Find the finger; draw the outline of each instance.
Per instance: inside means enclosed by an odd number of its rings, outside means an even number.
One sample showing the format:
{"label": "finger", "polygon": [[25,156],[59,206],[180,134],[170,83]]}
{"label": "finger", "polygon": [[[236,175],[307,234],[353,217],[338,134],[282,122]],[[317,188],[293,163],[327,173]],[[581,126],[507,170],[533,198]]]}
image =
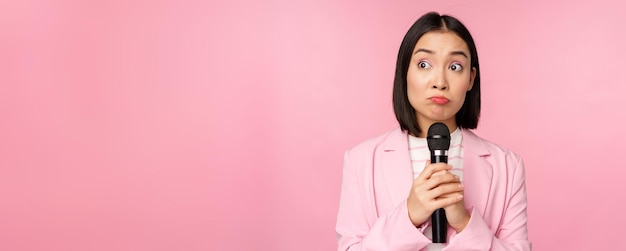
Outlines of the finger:
{"label": "finger", "polygon": [[444,197],[438,198],[433,202],[433,206],[435,206],[435,208],[445,208],[458,202],[462,200],[463,200],[464,196],[460,194],[459,195]]}
{"label": "finger", "polygon": [[446,173],[439,175],[435,175],[433,176],[425,182],[421,184],[423,184],[423,189],[428,190],[430,190],[441,185],[449,183],[455,183],[460,184],[461,179],[459,176],[455,175],[451,172],[445,171]]}
{"label": "finger", "polygon": [[435,176],[442,175],[448,173],[450,173],[449,170],[439,170],[441,171],[434,172],[431,176],[431,178]]}
{"label": "finger", "polygon": [[451,173],[451,172],[453,168],[452,166],[446,163],[436,163],[432,165],[446,165],[447,167],[443,169],[439,169],[433,170],[433,172],[430,177],[433,177],[438,175],[442,175],[447,173]]}
{"label": "finger", "polygon": [[438,197],[435,198],[435,200],[440,199],[448,198],[452,197],[456,197],[460,195],[464,196],[464,191],[462,190],[458,191],[443,194]]}
{"label": "finger", "polygon": [[423,171],[418,175],[419,176],[415,179],[423,182],[427,180],[435,173],[444,170],[450,170],[453,168],[452,167],[444,163],[437,163],[433,164],[432,165],[430,161],[427,161]]}
{"label": "finger", "polygon": [[430,190],[426,192],[428,197],[435,198],[439,198],[449,196],[449,194],[457,193],[462,191],[466,188],[460,183],[446,183],[433,188]]}

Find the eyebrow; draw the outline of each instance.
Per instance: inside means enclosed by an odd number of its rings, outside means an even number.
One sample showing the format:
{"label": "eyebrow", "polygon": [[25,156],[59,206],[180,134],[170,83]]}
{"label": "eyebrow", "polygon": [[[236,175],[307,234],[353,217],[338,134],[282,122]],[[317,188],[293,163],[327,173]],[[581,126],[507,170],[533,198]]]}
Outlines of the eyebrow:
{"label": "eyebrow", "polygon": [[[460,55],[466,57],[464,58],[469,58],[467,54],[465,52],[461,51],[454,51],[450,52],[450,55]],[[430,54],[435,54],[435,52],[431,50],[420,48],[415,51],[414,54],[417,54],[419,52],[424,52]]]}

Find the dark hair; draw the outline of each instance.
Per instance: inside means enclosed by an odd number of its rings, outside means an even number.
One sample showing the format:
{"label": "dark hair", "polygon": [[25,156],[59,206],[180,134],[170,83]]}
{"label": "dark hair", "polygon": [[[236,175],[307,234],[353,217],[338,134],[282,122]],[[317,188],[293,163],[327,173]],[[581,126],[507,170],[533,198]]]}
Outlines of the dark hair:
{"label": "dark hair", "polygon": [[470,66],[476,69],[476,73],[472,88],[467,94],[463,105],[457,113],[455,117],[457,125],[461,128],[474,129],[477,127],[480,113],[480,69],[476,47],[473,39],[467,28],[456,18],[446,15],[441,15],[435,12],[429,12],[418,19],[410,28],[407,32],[401,44],[398,55],[395,74],[393,90],[393,105],[395,114],[402,130],[407,131],[415,136],[419,135],[421,131],[416,118],[415,110],[409,102],[407,94],[407,74],[414,48],[420,38],[426,33],[432,31],[450,31],[454,33],[464,40],[468,47],[471,59]]}

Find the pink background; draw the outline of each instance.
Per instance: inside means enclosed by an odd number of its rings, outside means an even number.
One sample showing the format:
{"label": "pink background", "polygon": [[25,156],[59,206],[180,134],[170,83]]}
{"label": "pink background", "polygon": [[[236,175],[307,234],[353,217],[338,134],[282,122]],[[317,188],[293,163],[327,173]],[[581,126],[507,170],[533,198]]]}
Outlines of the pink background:
{"label": "pink background", "polygon": [[618,1],[336,1],[332,0],[274,1],[52,1],[0,0],[0,250],[335,250],[336,244],[334,226],[338,201],[343,151],[357,143],[397,126],[391,109],[391,88],[398,47],[406,30],[422,14],[431,9],[456,16],[468,26],[476,39],[482,67],[483,109],[478,133],[521,154],[526,160],[529,201],[529,234],[536,250],[626,250],[624,190],[626,174],[621,150],[626,137],[621,130],[626,117],[625,80],[626,6]]}

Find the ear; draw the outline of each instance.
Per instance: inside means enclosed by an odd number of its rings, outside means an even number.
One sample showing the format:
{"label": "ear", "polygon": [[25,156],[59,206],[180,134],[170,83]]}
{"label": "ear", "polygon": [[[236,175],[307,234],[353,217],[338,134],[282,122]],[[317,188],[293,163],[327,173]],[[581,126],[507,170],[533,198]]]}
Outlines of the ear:
{"label": "ear", "polygon": [[472,88],[474,83],[475,75],[476,77],[476,72],[477,72],[475,67],[472,67],[472,69],[470,75],[470,79],[469,86],[467,91],[470,91]]}

